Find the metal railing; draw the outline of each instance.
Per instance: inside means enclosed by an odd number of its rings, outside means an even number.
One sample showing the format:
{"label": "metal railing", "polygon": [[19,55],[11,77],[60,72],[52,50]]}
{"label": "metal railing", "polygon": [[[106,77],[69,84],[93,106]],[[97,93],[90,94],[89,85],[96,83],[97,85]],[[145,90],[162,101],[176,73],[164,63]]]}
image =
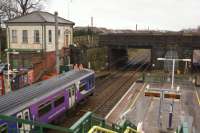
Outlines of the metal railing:
{"label": "metal railing", "polygon": [[[16,117],[10,116],[0,115],[0,132],[1,131],[12,133],[23,132],[25,132],[30,133],[28,132],[35,133],[43,133],[49,130],[56,132],[71,133],[86,133],[94,126],[99,126],[103,128],[107,128],[109,130],[116,130],[121,132],[122,127],[113,124],[112,126],[107,125],[104,119],[94,116],[92,112],[88,112],[73,125],[72,127],[68,128],[61,127],[39,122],[27,120],[15,118]],[[12,125],[17,125],[21,127],[22,128],[18,129],[14,126]],[[1,126],[2,125],[4,124],[5,122],[5,126]]]}
{"label": "metal railing", "polygon": [[99,126],[94,126],[87,132],[90,133],[117,133],[117,132],[104,128],[103,128]]}
{"label": "metal railing", "polygon": [[140,133],[135,130],[135,129],[128,127],[127,127],[124,133]]}
{"label": "metal railing", "polygon": [[[134,124],[126,120],[122,121],[119,125],[115,124],[110,124],[112,125],[107,124],[104,119],[94,116],[92,112],[88,112],[71,127],[70,128],[66,128],[38,122],[34,121],[19,119],[16,118],[11,116],[0,115],[0,132],[7,133],[17,133],[22,131],[28,133],[44,133],[49,130],[56,132],[71,133],[88,133],[86,132],[93,133],[99,132],[102,133],[139,133],[136,131],[137,127]],[[176,133],[189,133],[189,129],[187,123],[182,123],[177,130]],[[28,128],[20,129],[15,128],[14,129],[13,124],[17,123],[19,125],[17,126],[22,125],[22,127],[30,127],[27,129]],[[5,122],[5,126],[4,124]]]}
{"label": "metal railing", "polygon": [[18,123],[18,125],[23,125],[21,126],[25,125],[25,126],[30,128],[28,129],[18,129],[14,128],[11,126],[6,126],[0,127],[0,131],[2,130],[6,131],[10,133],[15,133],[20,131],[24,131],[34,133],[44,133],[45,130],[51,130],[66,133],[73,133],[73,130],[67,128],[56,126],[50,124],[46,124],[34,121],[27,120],[21,119],[16,118],[11,116],[0,115],[0,121],[2,121],[14,124],[14,123]]}

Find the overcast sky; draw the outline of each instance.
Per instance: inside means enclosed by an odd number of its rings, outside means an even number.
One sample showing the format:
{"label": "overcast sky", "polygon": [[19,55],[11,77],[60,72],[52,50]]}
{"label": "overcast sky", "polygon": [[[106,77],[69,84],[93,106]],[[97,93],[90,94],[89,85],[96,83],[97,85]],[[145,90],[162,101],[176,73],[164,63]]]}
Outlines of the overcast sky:
{"label": "overcast sky", "polygon": [[68,19],[68,3],[70,8],[69,12],[70,16],[69,18],[76,23],[76,26],[86,26],[90,24],[90,19],[92,15],[94,18],[94,25],[98,27],[103,27],[115,29],[135,29],[135,25],[138,24],[138,29],[146,29],[150,26],[150,29],[169,30],[180,30],[184,28],[196,28],[200,23],[200,0],[46,0],[48,1],[46,10],[52,13],[57,10],[60,16],[64,17],[64,18]]}

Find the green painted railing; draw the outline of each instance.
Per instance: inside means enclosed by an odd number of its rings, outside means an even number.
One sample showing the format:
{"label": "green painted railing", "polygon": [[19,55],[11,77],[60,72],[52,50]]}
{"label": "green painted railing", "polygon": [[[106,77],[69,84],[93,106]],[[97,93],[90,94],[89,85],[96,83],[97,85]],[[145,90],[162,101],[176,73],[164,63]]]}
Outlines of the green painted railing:
{"label": "green painted railing", "polygon": [[[16,123],[17,122],[19,124],[24,124],[25,126],[25,123],[27,127],[28,126],[34,130],[31,132],[38,133],[42,133],[46,130],[50,130],[66,133],[72,133],[74,132],[70,129],[57,126],[52,125],[50,124],[46,124],[34,121],[25,120],[21,119],[18,119],[14,117],[10,116],[0,115],[0,120],[3,120],[4,121]],[[13,131],[13,132],[17,130],[18,129],[11,129],[10,127],[6,127],[8,128],[7,131]],[[22,131],[27,131],[25,130],[19,130]]]}
{"label": "green painted railing", "polygon": [[[32,129],[31,132],[32,133],[44,133],[47,131],[53,131],[57,133],[86,133],[91,130],[94,126],[99,126],[99,127],[114,131],[115,132],[122,133],[126,131],[128,127],[131,128],[131,131],[135,131],[137,128],[135,125],[130,122],[126,120],[122,121],[119,125],[115,124],[110,124],[106,123],[104,119],[97,117],[91,112],[88,112],[73,125],[69,128],[67,128],[56,126],[49,124],[40,123],[40,122],[26,120],[20,119],[15,118],[15,117],[0,115],[0,120],[2,120],[10,123],[14,123],[23,124],[30,127]],[[183,123],[177,130],[176,133],[189,133],[189,129],[187,123]],[[7,126],[2,126],[4,127],[0,127],[0,131],[4,129],[4,133],[11,132],[16,132],[17,129],[11,129],[11,128]],[[28,132],[30,131],[22,130],[18,130],[19,133],[21,131]]]}
{"label": "green painted railing", "polygon": [[[132,127],[130,128],[136,129],[136,126],[131,123],[132,122],[127,121],[123,121],[120,125],[114,124],[110,124],[106,123],[104,119],[97,117],[91,112],[88,112],[73,125],[69,128],[67,128],[56,126],[50,124],[46,124],[34,121],[25,120],[21,119],[18,119],[14,117],[8,116],[0,115],[0,120],[2,120],[11,123],[17,123],[22,125],[22,124],[30,127],[31,132],[38,133],[42,133],[46,131],[47,130],[51,130],[55,132],[70,133],[86,133],[94,126],[98,126],[110,130],[121,133],[125,131],[127,127]],[[6,127],[2,127],[3,128],[8,128],[4,130],[6,130],[10,132],[15,131],[15,133],[17,129],[12,129],[8,126]],[[21,131],[27,131],[25,130],[20,130]],[[1,127],[0,126],[0,129],[1,131]],[[19,133],[19,129],[18,131]]]}
{"label": "green painted railing", "polygon": [[103,128],[104,128],[117,132],[121,133],[125,131],[127,127],[132,127],[130,128],[136,129],[136,126],[130,122],[126,120],[119,124],[120,125],[114,124],[110,124],[106,123],[104,119],[97,117],[95,115],[94,116],[92,112],[89,112],[87,113],[73,125],[70,129],[74,131],[74,133],[86,133],[86,131],[88,131],[94,126],[99,126]]}

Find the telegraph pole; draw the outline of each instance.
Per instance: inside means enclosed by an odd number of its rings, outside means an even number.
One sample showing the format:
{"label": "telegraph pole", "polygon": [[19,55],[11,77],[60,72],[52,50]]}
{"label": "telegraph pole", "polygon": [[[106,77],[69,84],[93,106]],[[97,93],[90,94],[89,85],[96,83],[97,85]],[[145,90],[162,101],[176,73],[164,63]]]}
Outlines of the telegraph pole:
{"label": "telegraph pole", "polygon": [[58,37],[58,14],[59,13],[55,12],[55,45],[56,59],[56,70],[58,75],[60,71],[60,67],[59,54],[59,50]]}
{"label": "telegraph pole", "polygon": [[93,40],[93,17],[91,17],[91,41],[92,47],[94,45],[93,42],[94,38]]}

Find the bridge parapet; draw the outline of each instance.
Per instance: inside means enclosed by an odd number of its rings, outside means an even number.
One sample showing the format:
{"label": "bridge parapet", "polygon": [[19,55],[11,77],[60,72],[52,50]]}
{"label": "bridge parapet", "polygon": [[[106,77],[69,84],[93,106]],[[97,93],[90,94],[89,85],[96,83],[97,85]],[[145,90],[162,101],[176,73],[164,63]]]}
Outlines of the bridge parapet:
{"label": "bridge parapet", "polygon": [[[112,49],[118,49],[118,52],[121,48],[124,52],[124,49],[130,48],[134,48],[151,49],[151,63],[156,64],[157,68],[163,67],[163,64],[158,62],[156,58],[165,57],[166,53],[171,50],[174,49],[176,52],[177,50],[178,58],[188,58],[193,59],[193,50],[196,49],[200,49],[200,33],[192,33],[172,32],[167,33],[157,32],[148,32],[142,33],[139,32],[135,33],[114,33],[104,34],[100,35],[99,40],[99,45],[102,46],[106,46],[111,50],[107,50],[113,52],[117,51]],[[117,54],[108,53],[108,56],[116,55]],[[182,68],[183,64],[179,63],[182,65],[178,65]],[[108,58],[111,59],[116,60],[112,57]]]}

